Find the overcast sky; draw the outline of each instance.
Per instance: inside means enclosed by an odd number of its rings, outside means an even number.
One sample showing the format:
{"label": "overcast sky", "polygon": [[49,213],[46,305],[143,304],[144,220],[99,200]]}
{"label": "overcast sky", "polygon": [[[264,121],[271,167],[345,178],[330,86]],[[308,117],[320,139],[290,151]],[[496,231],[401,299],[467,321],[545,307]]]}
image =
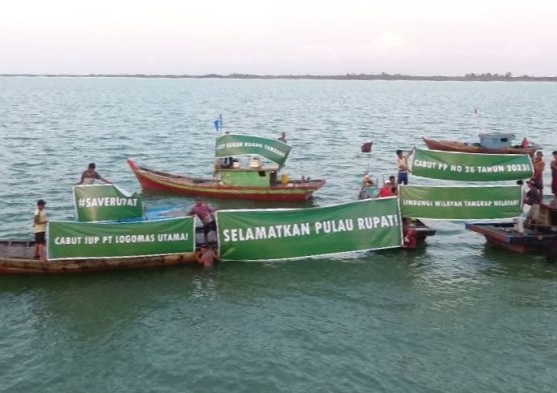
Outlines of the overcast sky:
{"label": "overcast sky", "polygon": [[78,74],[101,73],[198,74],[214,73],[291,74],[399,73],[418,75],[463,75],[470,72],[512,73],[516,75],[557,76],[557,1],[542,0],[518,1],[470,0],[464,1],[442,0],[346,0],[342,1],[322,0],[152,0],[101,0],[89,1],[71,0],[14,0],[4,2],[0,8],[0,73],[69,73]]}

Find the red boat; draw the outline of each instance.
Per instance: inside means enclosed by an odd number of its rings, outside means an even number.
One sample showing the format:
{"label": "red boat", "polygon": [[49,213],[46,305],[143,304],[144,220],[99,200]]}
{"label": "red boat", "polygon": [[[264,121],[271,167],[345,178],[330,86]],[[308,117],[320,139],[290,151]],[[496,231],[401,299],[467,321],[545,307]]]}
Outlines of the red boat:
{"label": "red boat", "polygon": [[509,133],[485,133],[479,135],[480,139],[480,143],[469,143],[457,141],[435,140],[422,137],[422,139],[429,149],[433,150],[462,152],[471,153],[498,154],[526,154],[533,156],[540,147],[534,144],[523,147],[519,145],[512,145],[512,141],[515,136]]}
{"label": "red boat", "polygon": [[242,167],[219,169],[220,179],[207,179],[176,175],[150,169],[138,165],[128,158],[127,162],[144,190],[149,190],[173,193],[189,196],[200,196],[216,198],[241,199],[273,201],[304,202],[312,197],[314,192],[318,190],[325,184],[325,180],[291,180],[283,175],[281,179],[277,179],[277,167],[242,168]]}
{"label": "red boat", "polygon": [[[141,166],[128,159],[128,163],[143,189],[193,196],[200,196],[218,198],[294,202],[303,202],[311,198],[314,192],[321,188],[326,182],[321,179],[311,180],[303,176],[298,180],[290,180],[287,174],[282,174],[279,179],[279,171],[286,162],[292,147],[283,141],[247,135],[226,134],[216,138],[214,174],[212,178],[199,178],[177,175],[154,170]],[[250,157],[248,164],[241,165],[235,157],[246,156]],[[264,164],[259,157],[267,159],[272,164]]]}

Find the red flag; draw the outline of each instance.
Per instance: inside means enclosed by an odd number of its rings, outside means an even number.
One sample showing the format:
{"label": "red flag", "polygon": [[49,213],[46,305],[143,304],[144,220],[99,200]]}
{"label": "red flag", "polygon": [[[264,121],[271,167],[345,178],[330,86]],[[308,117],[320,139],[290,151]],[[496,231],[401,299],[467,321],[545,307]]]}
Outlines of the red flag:
{"label": "red flag", "polygon": [[361,152],[364,153],[370,153],[372,150],[372,143],[374,142],[365,142],[367,143],[363,143],[361,147]]}

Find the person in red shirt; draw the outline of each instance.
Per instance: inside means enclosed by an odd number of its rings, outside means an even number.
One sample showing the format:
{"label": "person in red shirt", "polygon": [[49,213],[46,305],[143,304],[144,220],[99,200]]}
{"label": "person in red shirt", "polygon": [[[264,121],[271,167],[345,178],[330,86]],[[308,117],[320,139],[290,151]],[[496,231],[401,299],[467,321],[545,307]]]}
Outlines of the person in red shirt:
{"label": "person in red shirt", "polygon": [[393,196],[392,189],[392,185],[390,181],[385,181],[385,182],[382,188],[379,190],[378,197],[388,197]]}

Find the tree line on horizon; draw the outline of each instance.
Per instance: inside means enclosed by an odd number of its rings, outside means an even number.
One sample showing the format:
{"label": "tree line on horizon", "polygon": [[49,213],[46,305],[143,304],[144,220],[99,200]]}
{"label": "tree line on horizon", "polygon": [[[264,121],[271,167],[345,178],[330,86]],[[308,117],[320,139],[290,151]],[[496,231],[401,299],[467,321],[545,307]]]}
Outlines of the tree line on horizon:
{"label": "tree line on horizon", "polygon": [[187,74],[29,74],[25,73],[17,74],[0,74],[3,77],[114,77],[147,78],[194,79],[212,78],[219,79],[302,79],[325,80],[413,80],[436,81],[540,81],[557,82],[557,76],[531,76],[527,75],[513,76],[510,71],[504,74],[492,73],[468,73],[463,76],[430,76],[408,75],[398,73],[392,74],[383,72],[379,74],[349,73],[338,75],[319,75],[305,74],[267,75],[235,73],[226,75],[220,74],[189,75]]}

